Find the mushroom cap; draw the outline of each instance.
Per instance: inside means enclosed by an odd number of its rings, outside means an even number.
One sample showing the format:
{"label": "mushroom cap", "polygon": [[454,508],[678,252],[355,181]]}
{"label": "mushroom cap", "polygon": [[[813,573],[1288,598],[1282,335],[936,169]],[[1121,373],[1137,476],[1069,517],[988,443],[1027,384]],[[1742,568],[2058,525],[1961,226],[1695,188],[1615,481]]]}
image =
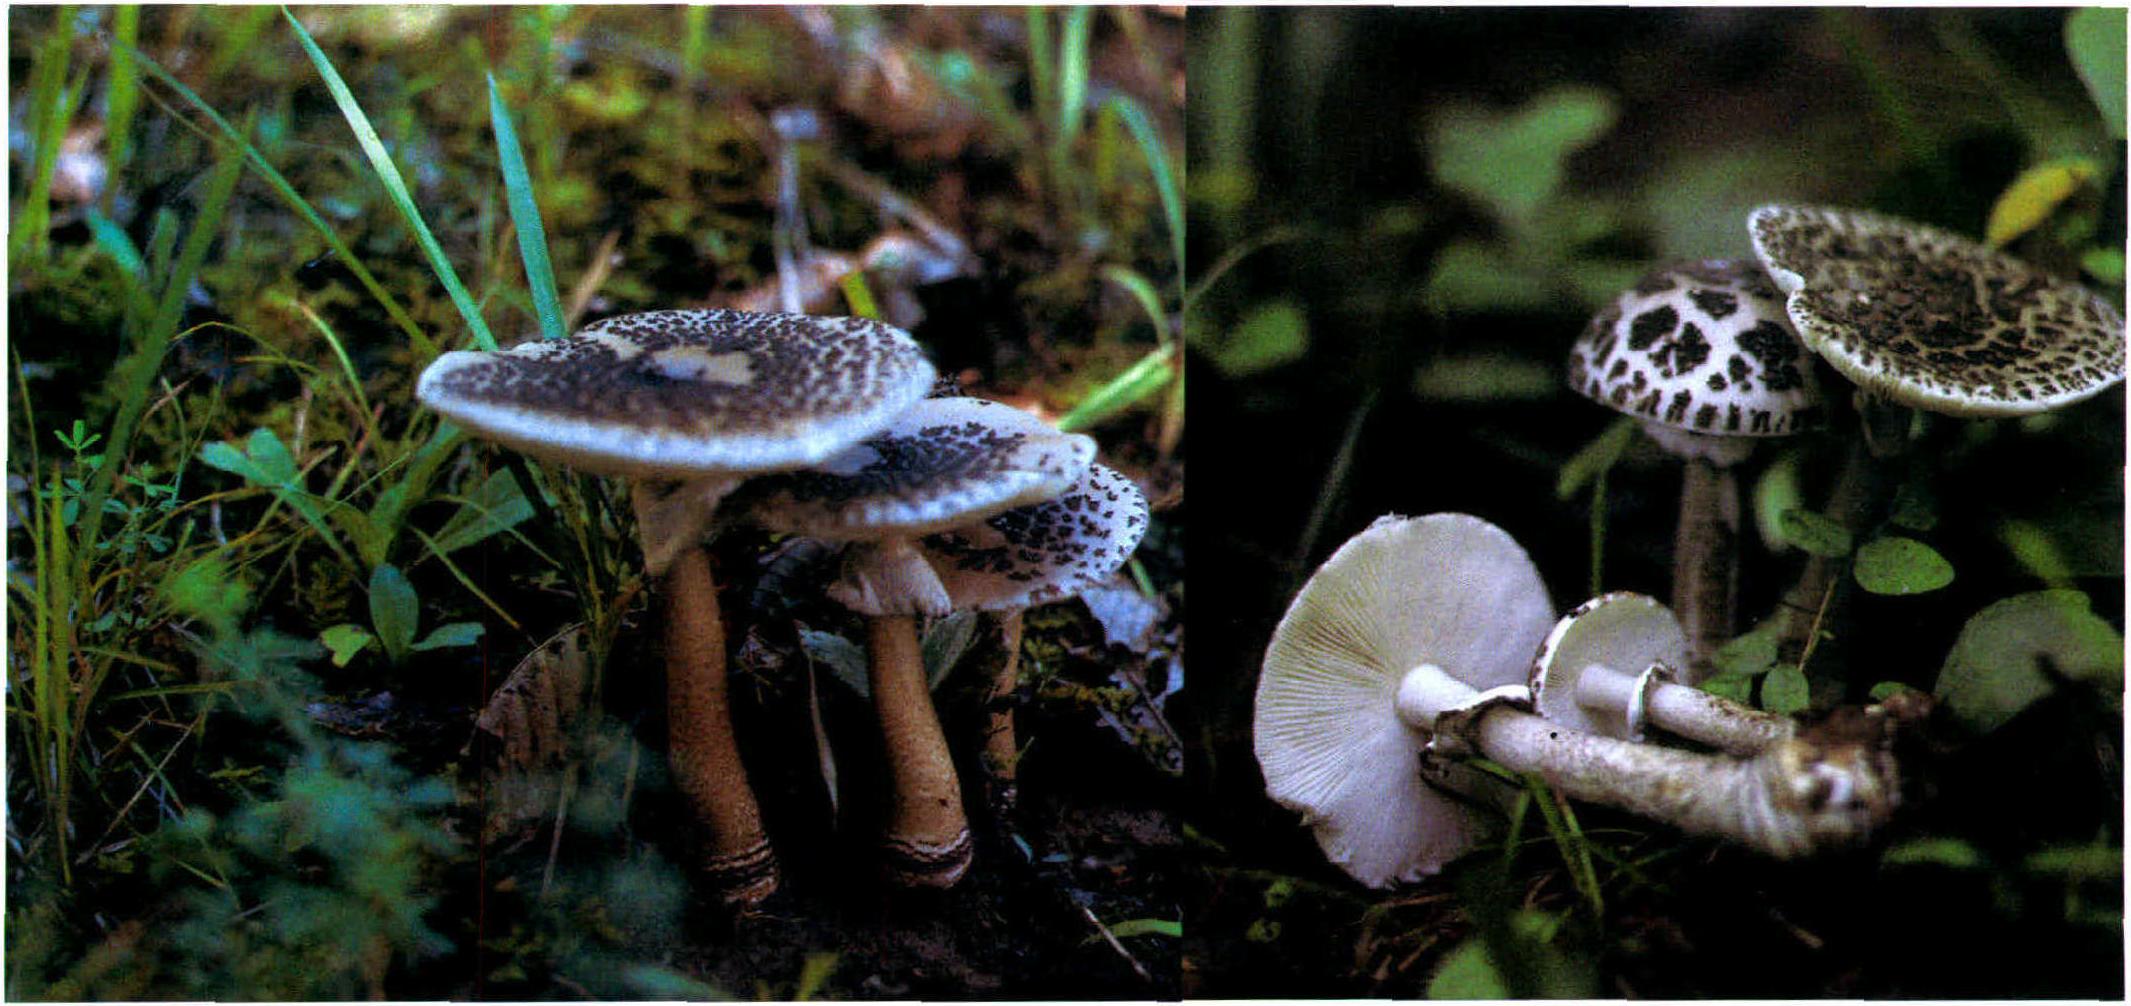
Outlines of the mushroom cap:
{"label": "mushroom cap", "polygon": [[1755,250],[1775,281],[1788,295],[1788,312],[1804,342],[1856,384],[1900,404],[1956,416],[2011,416],[2045,411],[2098,394],[2124,377],[2124,320],[2119,310],[2088,289],[1946,231],[1871,212],[1773,204],[1753,210],[1747,221]]}
{"label": "mushroom cap", "polygon": [[1095,441],[1085,435],[1061,433],[1023,410],[972,397],[940,397],[920,400],[879,432],[812,467],[753,480],[730,500],[734,511],[770,530],[838,541],[861,541],[914,537],[954,527],[1065,493],[1081,476],[1095,456]]}
{"label": "mushroom cap", "polygon": [[430,364],[417,383],[420,401],[473,432],[531,456],[601,474],[685,480],[813,465],[877,431],[928,393],[935,370],[907,333],[871,320],[706,309],[650,312],[609,317],[561,340],[528,342],[501,352],[451,351]]}
{"label": "mushroom cap", "polygon": [[1254,746],[1272,800],[1303,813],[1329,859],[1365,885],[1380,887],[1433,874],[1481,837],[1492,821],[1424,782],[1417,761],[1426,738],[1402,721],[1394,708],[1399,687],[1409,668],[1431,663],[1479,689],[1524,684],[1531,656],[1555,619],[1545,586],[1527,554],[1505,531],[1468,514],[1436,514],[1416,518],[1384,517],[1344,544],[1305,583],[1272,636],[1256,695]]}
{"label": "mushroom cap", "polygon": [[1669,428],[1707,437],[1786,437],[1824,424],[1823,399],[1806,349],[1792,329],[1780,292],[1756,262],[1740,260],[1711,260],[1674,265],[1651,272],[1593,318],[1570,350],[1568,383],[1576,392],[1616,410],[1643,419],[1647,428]]}
{"label": "mushroom cap", "polygon": [[1623,739],[1638,739],[1626,715],[1613,715],[1588,708],[1578,700],[1578,684],[1586,669],[1596,664],[1627,675],[1638,676],[1656,662],[1675,670],[1687,667],[1686,634],[1674,613],[1654,598],[1631,592],[1613,592],[1588,600],[1557,622],[1547,636],[1531,666],[1529,682],[1537,712],[1546,719],[1582,732]]}
{"label": "mushroom cap", "polygon": [[1148,506],[1144,496],[1128,478],[1102,465],[1090,464],[1081,478],[1065,493],[1041,503],[1022,507],[921,539],[917,547],[938,575],[953,609],[993,611],[1028,607],[1070,597],[1108,577],[1126,561],[1137,546],[1147,526]]}

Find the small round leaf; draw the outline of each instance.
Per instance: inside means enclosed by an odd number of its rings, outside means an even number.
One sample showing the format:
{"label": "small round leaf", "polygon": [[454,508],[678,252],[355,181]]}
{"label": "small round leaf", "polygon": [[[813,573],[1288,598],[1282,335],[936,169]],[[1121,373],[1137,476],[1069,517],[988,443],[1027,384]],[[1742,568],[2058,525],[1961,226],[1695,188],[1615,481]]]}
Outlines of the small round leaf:
{"label": "small round leaf", "polygon": [[1849,530],[1839,522],[1814,512],[1801,509],[1790,509],[1781,514],[1778,523],[1785,539],[1810,554],[1828,558],[1840,558],[1849,554],[1853,546],[1853,538]]}
{"label": "small round leaf", "polygon": [[1868,542],[1858,550],[1854,566],[1854,574],[1860,586],[1874,594],[1901,595],[1929,592],[1944,587],[1954,579],[1954,569],[1946,559],[1928,545],[1910,538],[1888,536]]}

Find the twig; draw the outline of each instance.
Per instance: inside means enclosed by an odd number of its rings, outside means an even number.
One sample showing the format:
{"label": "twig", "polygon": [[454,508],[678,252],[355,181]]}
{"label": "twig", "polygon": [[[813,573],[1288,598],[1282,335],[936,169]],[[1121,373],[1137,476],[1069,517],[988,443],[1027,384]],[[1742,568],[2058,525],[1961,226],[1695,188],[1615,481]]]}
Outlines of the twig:
{"label": "twig", "polygon": [[1129,964],[1142,980],[1152,984],[1154,979],[1150,973],[1122,944],[1108,927],[1085,905],[1077,905],[1083,915],[1113,949]]}

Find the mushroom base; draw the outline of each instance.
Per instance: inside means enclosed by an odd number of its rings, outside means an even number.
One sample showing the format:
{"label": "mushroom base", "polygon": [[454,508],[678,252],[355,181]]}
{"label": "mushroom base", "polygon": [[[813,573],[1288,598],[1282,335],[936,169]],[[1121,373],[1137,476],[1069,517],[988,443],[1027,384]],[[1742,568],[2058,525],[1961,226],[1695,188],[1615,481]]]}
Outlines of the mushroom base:
{"label": "mushroom base", "polygon": [[880,616],[869,619],[869,661],[872,692],[894,784],[894,806],[883,843],[888,852],[887,870],[891,879],[905,885],[946,887],[958,880],[969,864],[970,840],[956,771],[927,687],[915,621],[912,616]]}

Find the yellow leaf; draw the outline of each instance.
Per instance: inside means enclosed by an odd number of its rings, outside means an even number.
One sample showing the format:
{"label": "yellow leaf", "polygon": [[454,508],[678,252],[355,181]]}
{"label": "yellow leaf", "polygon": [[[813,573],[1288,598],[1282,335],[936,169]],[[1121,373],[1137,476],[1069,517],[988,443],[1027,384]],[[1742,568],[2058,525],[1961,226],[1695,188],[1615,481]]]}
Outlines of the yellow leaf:
{"label": "yellow leaf", "polygon": [[2029,231],[2047,219],[2054,210],[2099,174],[2099,164],[2088,158],[2068,158],[2042,164],[2026,170],[2000,195],[1991,212],[1986,229],[1986,242],[1993,247],[2001,246]]}

